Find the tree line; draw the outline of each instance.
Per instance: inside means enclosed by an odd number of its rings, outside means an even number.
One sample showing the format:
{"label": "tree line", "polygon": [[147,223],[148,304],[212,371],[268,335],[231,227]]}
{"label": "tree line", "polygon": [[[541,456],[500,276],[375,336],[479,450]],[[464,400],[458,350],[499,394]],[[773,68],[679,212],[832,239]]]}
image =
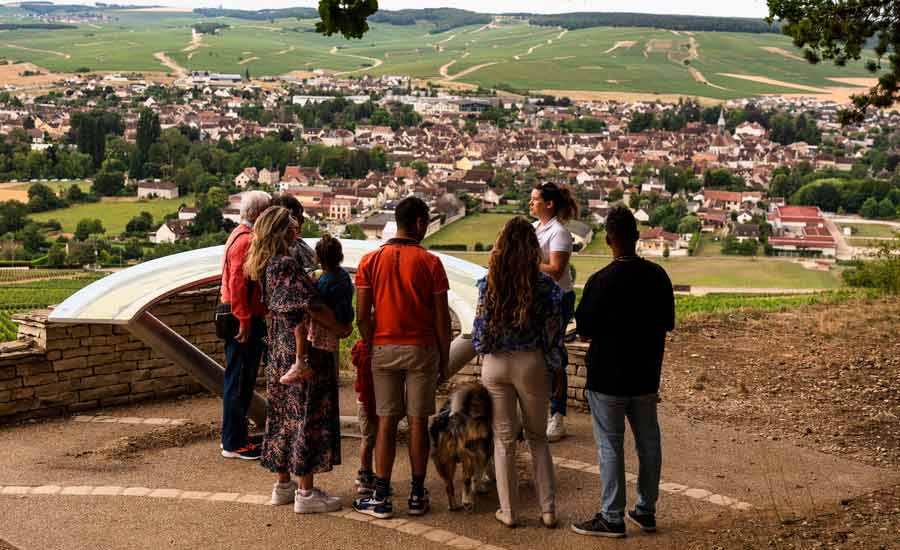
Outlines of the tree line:
{"label": "tree line", "polygon": [[492,16],[453,8],[427,8],[423,9],[411,9],[392,11],[379,11],[368,18],[368,21],[386,23],[401,26],[415,25],[418,21],[426,21],[434,24],[435,28],[429,31],[433,34],[444,32],[455,28],[472,25],[483,25],[492,22]]}
{"label": "tree line", "polygon": [[893,218],[900,217],[900,177],[895,176],[890,180],[879,179],[867,176],[864,164],[850,172],[835,170],[814,170],[808,162],[801,162],[792,168],[780,167],[775,170],[770,187],[770,195],[786,197],[789,204],[798,205],[816,206],[826,211],[842,213],[857,213],[866,218]]}
{"label": "tree line", "polygon": [[[768,132],[769,139],[782,145],[802,141],[812,145],[818,145],[822,140],[821,132],[818,128],[813,117],[805,113],[792,114],[782,111],[760,109],[756,104],[751,103],[743,108],[736,108],[725,112],[726,131],[732,132],[737,126],[746,122],[757,122]],[[695,100],[681,101],[676,105],[659,111],[647,111],[635,113],[629,121],[628,128],[630,132],[641,132],[651,130],[680,131],[689,123],[700,122],[710,125],[717,124],[721,111],[721,107],[711,107],[701,108]]]}
{"label": "tree line", "polygon": [[287,18],[310,19],[319,17],[319,12],[314,8],[295,7],[291,8],[254,10],[225,9],[215,8],[195,8],[193,12],[205,17],[226,17],[245,20],[266,21],[276,19]]}
{"label": "tree line", "polygon": [[531,24],[540,26],[561,27],[572,30],[596,27],[647,27],[672,30],[765,33],[780,32],[780,25],[770,25],[761,19],[683,15],[628,13],[579,12],[547,15],[532,15],[529,19]]}

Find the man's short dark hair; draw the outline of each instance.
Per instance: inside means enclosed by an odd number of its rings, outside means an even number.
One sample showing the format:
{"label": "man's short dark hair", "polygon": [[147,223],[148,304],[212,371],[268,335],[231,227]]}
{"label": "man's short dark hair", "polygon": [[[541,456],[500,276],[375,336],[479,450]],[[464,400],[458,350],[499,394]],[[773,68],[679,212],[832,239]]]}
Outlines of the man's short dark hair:
{"label": "man's short dark hair", "polygon": [[639,234],[636,220],[632,212],[627,208],[623,206],[616,206],[609,211],[606,220],[606,231],[610,238],[619,243],[635,243],[639,238]]}
{"label": "man's short dark hair", "polygon": [[415,229],[416,222],[420,220],[428,221],[429,217],[429,209],[426,203],[422,200],[414,196],[410,196],[400,201],[395,210],[395,218],[398,228],[405,231],[410,231]]}
{"label": "man's short dark hair", "polygon": [[289,210],[293,218],[299,222],[304,218],[304,210],[302,205],[297,198],[290,194],[285,192],[283,192],[273,197],[271,205],[284,207]]}

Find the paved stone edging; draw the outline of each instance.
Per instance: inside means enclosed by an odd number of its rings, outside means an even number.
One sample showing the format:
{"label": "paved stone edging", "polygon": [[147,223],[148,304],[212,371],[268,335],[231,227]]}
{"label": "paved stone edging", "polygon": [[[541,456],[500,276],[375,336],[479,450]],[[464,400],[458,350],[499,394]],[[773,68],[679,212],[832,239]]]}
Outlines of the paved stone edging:
{"label": "paved stone edging", "polygon": [[[76,486],[45,485],[43,486],[0,486],[0,495],[22,496],[26,495],[49,496],[99,496],[140,497],[166,499],[197,500],[270,506],[270,497],[266,495],[230,492],[191,491],[167,488],[152,489],[145,487],[99,486],[84,485]],[[391,529],[461,550],[506,550],[496,546],[449,531],[432,527],[423,523],[402,518],[379,520],[352,510],[343,509],[326,515],[367,523],[380,528]]]}
{"label": "paved stone edging", "polygon": [[[740,511],[747,511],[753,509],[753,505],[724,495],[716,494],[704,489],[690,487],[676,483],[661,481],[659,487],[661,491],[674,494],[680,494],[687,497],[720,506],[728,507]],[[554,464],[559,467],[593,474],[599,476],[599,466],[576,460],[568,459],[561,457],[553,457]],[[625,472],[626,482],[635,483],[638,477],[634,474]]]}
{"label": "paved stone edging", "polygon": [[104,423],[127,424],[162,425],[182,425],[190,421],[184,418],[177,419],[163,418],[120,417],[97,415],[93,416],[89,415],[83,415],[72,417],[73,422],[88,423]]}
{"label": "paved stone edging", "polygon": [[[752,509],[753,505],[728,496],[713,493],[705,489],[693,488],[677,483],[662,481],[659,486],[661,491],[674,494],[680,494],[687,497],[720,506],[728,507],[740,511],[747,511]],[[107,423],[157,425],[181,425],[189,421],[188,419],[147,418],[133,417],[92,416],[84,415],[73,417],[74,422],[91,423]],[[593,474],[599,476],[599,466],[597,465],[557,456],[552,458],[555,466]],[[341,416],[342,427],[349,427],[351,423],[355,426],[357,421],[356,417]],[[637,475],[626,473],[626,482],[632,483],[636,481]],[[351,437],[359,435],[347,433]]]}

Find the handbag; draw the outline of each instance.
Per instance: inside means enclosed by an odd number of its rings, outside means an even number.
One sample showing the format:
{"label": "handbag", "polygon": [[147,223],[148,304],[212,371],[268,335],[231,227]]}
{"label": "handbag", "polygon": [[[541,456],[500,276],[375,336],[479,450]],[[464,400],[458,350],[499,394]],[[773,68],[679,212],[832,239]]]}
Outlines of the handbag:
{"label": "handbag", "polygon": [[220,303],[216,304],[214,318],[216,336],[220,339],[225,340],[235,338],[239,331],[240,325],[239,321],[232,313],[230,304]]}
{"label": "handbag", "polygon": [[[215,306],[214,317],[215,333],[218,338],[223,340],[234,339],[240,331],[240,322],[234,315],[231,309],[231,304],[219,302]],[[227,272],[228,264],[228,253],[230,249],[240,236],[239,234],[226,249],[225,254],[224,272]],[[248,285],[248,294],[252,296],[252,285]],[[218,299],[221,300],[221,292]]]}

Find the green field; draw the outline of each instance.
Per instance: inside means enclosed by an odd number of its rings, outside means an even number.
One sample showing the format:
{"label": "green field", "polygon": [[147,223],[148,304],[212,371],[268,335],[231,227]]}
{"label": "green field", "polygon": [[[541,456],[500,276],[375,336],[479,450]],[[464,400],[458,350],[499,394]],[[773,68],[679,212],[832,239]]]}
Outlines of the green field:
{"label": "green field", "polygon": [[71,279],[96,277],[92,273],[81,270],[39,269],[0,268],[0,285],[16,283],[20,281],[26,281],[52,279]]}
{"label": "green field", "polygon": [[844,227],[850,227],[853,232],[853,238],[865,238],[869,237],[884,238],[899,237],[900,233],[890,225],[884,224],[845,224],[838,224],[842,231]]}
{"label": "green field", "polygon": [[[83,67],[96,71],[172,71],[153,56],[161,51],[185,69],[203,69],[256,76],[285,74],[291,71],[320,69],[361,74],[405,74],[419,78],[442,79],[441,71],[460,82],[492,87],[503,84],[519,89],[541,89],[660,94],[687,94],[720,99],[803,91],[783,84],[757,82],[725,74],[764,77],[789,84],[819,88],[840,85],[829,78],[870,76],[860,60],[840,69],[826,62],[815,66],[794,57],[800,54],[788,37],[777,34],[724,33],[688,33],[656,29],[603,27],[570,31],[519,23],[496,28],[464,27],[430,35],[431,24],[402,26],[374,23],[363,39],[348,41],[338,36],[326,37],[310,31],[315,21],[291,19],[253,21],[225,18],[208,19],[191,13],[138,13],[118,10],[115,21],[103,24],[80,24],[76,29],[47,31],[23,30],[5,31],[0,47],[0,57],[13,61],[29,61],[53,71],[70,72]],[[200,45],[191,46],[191,25],[206,20],[230,25],[214,35],[203,35]],[[14,9],[0,7],[0,21],[17,22]],[[710,84],[690,73],[689,66],[698,71]]]}
{"label": "green field", "polygon": [[605,240],[605,231],[598,231],[600,232],[595,232],[591,242],[584,249],[579,252],[579,254],[592,254],[607,255],[611,254],[611,251]]}
{"label": "green field", "polygon": [[480,242],[485,246],[493,244],[496,237],[508,220],[514,218],[514,214],[505,214],[475,213],[455,222],[443,228],[423,241],[424,246],[455,244],[465,244],[469,250],[473,250],[476,243]]}
{"label": "green field", "polygon": [[176,212],[181,204],[193,205],[194,199],[191,194],[177,199],[160,200],[124,201],[105,199],[98,203],[85,203],[61,209],[29,215],[36,221],[45,222],[53,218],[61,223],[63,232],[72,233],[81,219],[101,219],[107,235],[117,235],[123,232],[129,220],[144,211],[151,213],[155,221],[161,225],[164,215]]}
{"label": "green field", "polygon": [[721,237],[717,240],[711,233],[702,233],[700,243],[694,255],[698,257],[704,257],[721,256],[722,242]]}
{"label": "green field", "polygon": [[[674,284],[722,288],[805,288],[828,289],[841,287],[843,283],[839,271],[826,272],[807,270],[797,263],[785,259],[765,258],[719,257],[705,258],[681,257],[665,259],[652,259],[665,268]],[[596,257],[580,257],[576,255],[571,261],[577,272],[575,284],[583,284],[590,275],[609,263],[612,258]],[[480,253],[449,252],[453,255],[483,266],[487,266],[488,254]]]}
{"label": "green field", "polygon": [[[0,277],[1,282],[0,287],[0,342],[15,340],[17,332],[17,326],[10,318],[12,314],[44,308],[51,305],[60,303],[80,289],[102,277],[97,274],[71,270],[29,270],[34,275],[43,275],[44,280],[21,283],[10,282],[14,279]],[[29,279],[42,277],[27,277],[21,274],[19,279]],[[61,278],[46,278],[53,274]],[[0,270],[0,274],[5,272],[14,270]]]}
{"label": "green field", "polygon": [[[89,192],[92,184],[90,180],[79,180],[59,181],[41,181],[40,183],[48,187],[55,192],[67,191],[73,185],[77,185],[83,192]],[[12,190],[16,190],[27,191],[36,182],[23,182],[8,188]]]}
{"label": "green field", "polygon": [[771,295],[767,296],[731,294],[727,295],[715,294],[700,296],[676,295],[676,319],[680,322],[701,316],[741,313],[776,311],[807,305],[837,303],[856,298],[873,298],[879,295],[877,291],[860,289],[843,289],[813,294],[793,295]]}

